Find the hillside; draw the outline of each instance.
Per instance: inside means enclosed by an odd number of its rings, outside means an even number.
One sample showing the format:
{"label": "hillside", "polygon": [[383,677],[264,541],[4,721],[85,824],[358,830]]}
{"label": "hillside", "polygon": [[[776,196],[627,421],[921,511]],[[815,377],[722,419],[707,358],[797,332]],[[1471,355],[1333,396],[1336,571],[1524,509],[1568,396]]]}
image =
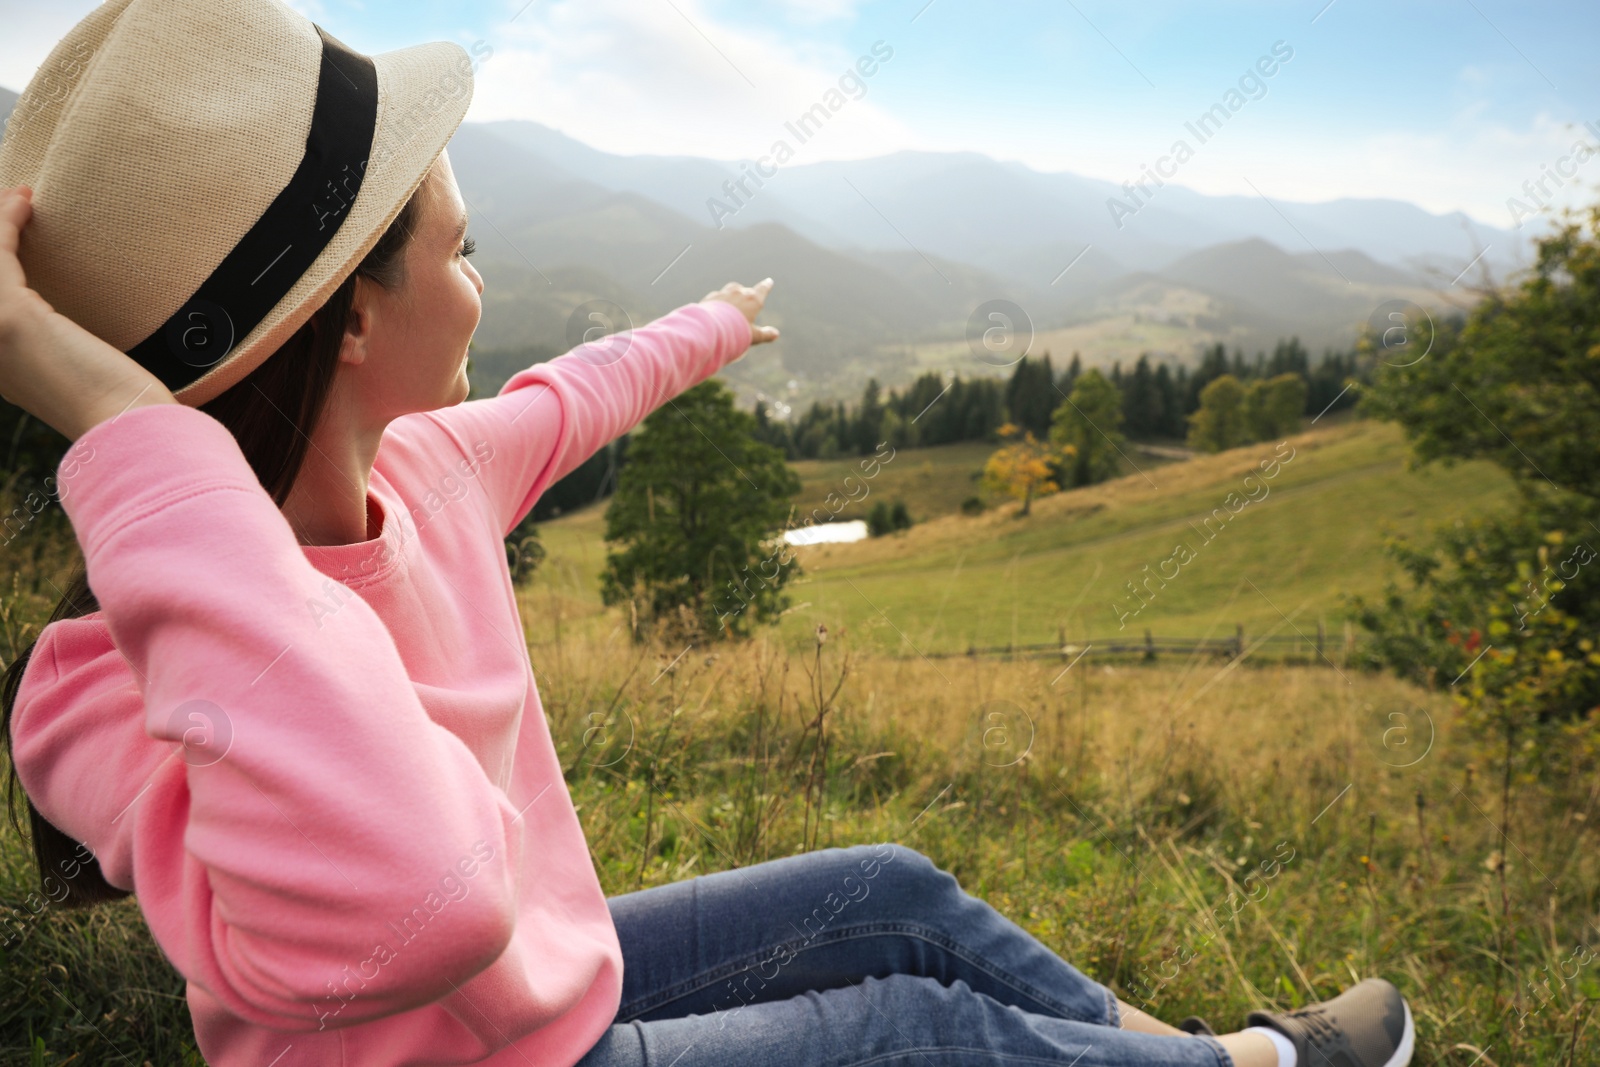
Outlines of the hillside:
{"label": "hillside", "polygon": [[[767,316],[785,335],[761,360],[731,368],[727,377],[746,405],[760,394],[797,405],[858,395],[869,376],[894,387],[929,369],[969,376],[993,372],[973,356],[964,334],[974,308],[993,298],[1012,300],[1026,309],[1035,330],[1034,354],[1079,352],[1087,366],[1130,363],[1143,353],[1183,362],[1216,341],[1253,353],[1295,334],[1314,352],[1348,346],[1373,308],[1395,297],[1440,307],[1439,283],[1418,267],[1471,260],[1477,239],[1501,251],[1517,245],[1510,235],[1392,201],[1280,204],[1291,223],[1259,199],[1215,197],[1169,188],[1123,230],[1109,228],[1104,202],[1115,186],[1068,173],[1046,174],[975,152],[897,152],[871,159],[792,164],[736,200],[724,187],[743,173],[737,163],[680,156],[614,156],[535,122],[463,124],[450,145],[457,176],[473,214],[487,289],[479,346],[514,351],[563,344],[571,309],[597,297],[620,304],[638,324],[735,279],[778,278]],[[731,217],[715,219],[706,206],[714,197],[738,208]]]}
{"label": "hillside", "polygon": [[[1014,505],[974,516],[944,515],[897,536],[854,544],[800,548],[804,576],[791,587],[796,608],[780,625],[780,636],[798,648],[818,625],[846,626],[872,648],[911,655],[983,645],[1053,641],[1063,627],[1070,640],[1140,636],[1147,627],[1162,637],[1230,636],[1241,624],[1248,635],[1314,633],[1320,618],[1330,634],[1343,635],[1342,593],[1378,594],[1389,574],[1381,549],[1386,530],[1421,532],[1434,523],[1485,511],[1509,500],[1509,483],[1499,471],[1478,465],[1409,471],[1399,431],[1385,424],[1354,422],[1292,437],[1281,454],[1291,457],[1265,485],[1243,482],[1275,448],[1264,444],[1157,467],[1106,484],[1037,500],[1031,518],[1017,520]],[[598,604],[597,576],[604,563],[601,504],[542,526],[552,562],[538,579],[587,604]],[[884,469],[880,489],[906,498],[914,516],[926,514],[934,499],[970,495],[982,448],[901,452]],[[1119,629],[1119,610],[1134,610],[1126,584],[1154,573],[1182,541],[1195,555],[1164,588],[1153,584],[1148,605]],[[844,477],[841,467],[807,464],[803,501],[826,495],[825,483]],[[1224,522],[1213,519],[1210,542],[1196,526],[1235,493],[1261,497]],[[944,484],[916,486],[915,475],[935,470]]]}

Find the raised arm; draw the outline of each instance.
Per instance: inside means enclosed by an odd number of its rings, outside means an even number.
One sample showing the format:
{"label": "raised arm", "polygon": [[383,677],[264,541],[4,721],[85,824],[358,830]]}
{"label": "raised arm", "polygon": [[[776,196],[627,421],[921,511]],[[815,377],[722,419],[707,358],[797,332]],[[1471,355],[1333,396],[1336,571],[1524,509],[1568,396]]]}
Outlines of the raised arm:
{"label": "raised arm", "polygon": [[[502,535],[512,531],[548,487],[680,393],[706,379],[745,353],[752,343],[776,339],[776,329],[752,326],[750,314],[729,299],[709,299],[679,308],[645,326],[582,345],[553,360],[526,368],[513,376],[497,395],[418,415],[445,432],[466,457],[483,463],[477,477],[487,492]],[[771,279],[752,289],[730,284],[722,294],[757,294],[752,305],[758,311]]]}

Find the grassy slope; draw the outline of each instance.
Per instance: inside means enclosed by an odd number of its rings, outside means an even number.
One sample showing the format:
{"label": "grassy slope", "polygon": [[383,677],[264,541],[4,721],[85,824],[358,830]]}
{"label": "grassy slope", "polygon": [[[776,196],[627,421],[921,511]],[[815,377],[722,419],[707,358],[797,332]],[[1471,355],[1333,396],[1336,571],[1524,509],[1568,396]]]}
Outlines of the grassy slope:
{"label": "grassy slope", "polygon": [[[830,460],[802,460],[792,464],[802,481],[803,489],[794,501],[802,522],[816,511],[819,517],[829,511],[828,495],[835,494],[832,508],[845,501],[835,517],[840,520],[865,519],[876,499],[905,501],[915,521],[920,522],[939,516],[957,513],[962,502],[971,496],[983,496],[976,479],[994,446],[981,442],[964,442],[896,453],[892,461],[882,466],[876,478],[864,483],[861,463],[872,458],[853,456]],[[869,495],[861,497],[861,483],[870,487]],[[861,499],[849,501],[851,495]]]}
{"label": "grassy slope", "polygon": [[[1320,618],[1336,636],[1342,628],[1342,594],[1379,592],[1391,572],[1380,551],[1386,530],[1413,532],[1506,503],[1509,480],[1488,465],[1406,470],[1406,448],[1394,427],[1358,421],[1314,430],[1291,439],[1293,457],[1266,486],[1267,494],[1219,527],[1214,518],[1208,542],[1195,527],[1232,493],[1246,494],[1244,480],[1275,448],[1264,444],[1159,467],[1139,458],[1144,473],[1034,502],[1033,515],[1019,520],[1013,504],[973,517],[948,512],[973,491],[970,476],[988,453],[982,444],[900,452],[869,485],[872,494],[905,498],[914,516],[941,515],[900,535],[853,545],[812,546],[798,552],[805,574],[790,587],[796,609],[780,625],[781,633],[798,648],[820,622],[858,629],[875,648],[905,652],[962,651],[968,646],[1053,641],[1063,628],[1069,640],[1137,636],[1147,627],[1160,636],[1228,636],[1241,624],[1248,634],[1314,632]],[[541,527],[554,564],[546,579],[590,602],[604,556],[599,505]],[[1151,585],[1148,605],[1122,629],[1114,604],[1133,610],[1126,584],[1154,572],[1182,541],[1196,554],[1165,587]],[[806,485],[799,502],[814,505],[831,491],[846,493],[844,480],[858,460],[798,464]]]}

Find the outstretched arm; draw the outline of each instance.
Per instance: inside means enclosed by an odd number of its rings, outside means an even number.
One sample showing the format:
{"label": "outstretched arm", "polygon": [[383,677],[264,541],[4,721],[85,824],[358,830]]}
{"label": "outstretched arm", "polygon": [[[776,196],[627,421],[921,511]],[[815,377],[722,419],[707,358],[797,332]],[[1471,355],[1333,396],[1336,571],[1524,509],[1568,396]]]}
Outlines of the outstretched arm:
{"label": "outstretched arm", "polygon": [[548,487],[657,409],[743,355],[751,345],[778,339],[776,328],[752,325],[773,284],[770,278],[752,288],[731,283],[700,302],[683,306],[639,329],[621,332],[581,346],[553,360],[526,368],[512,377],[496,396],[407,417],[426,421],[447,436],[470,462],[483,464],[476,478],[484,488],[502,536],[510,533]]}

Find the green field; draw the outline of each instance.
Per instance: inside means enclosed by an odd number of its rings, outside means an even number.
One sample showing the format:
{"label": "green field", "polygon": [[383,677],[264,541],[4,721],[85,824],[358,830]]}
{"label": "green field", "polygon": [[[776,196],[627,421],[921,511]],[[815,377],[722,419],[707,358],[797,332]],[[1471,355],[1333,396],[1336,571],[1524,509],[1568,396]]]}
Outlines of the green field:
{"label": "green field", "polygon": [[[882,465],[875,478],[864,480],[862,464],[873,457],[848,456],[829,460],[801,460],[790,463],[802,480],[802,491],[794,500],[800,523],[819,509],[839,508],[835,521],[864,519],[876,500],[905,500],[916,522],[959,512],[962,501],[974,496],[986,498],[978,483],[984,463],[995,447],[982,441],[961,443],[895,452],[889,463]],[[827,500],[830,494],[837,494],[831,505]],[[863,497],[861,486],[866,486],[869,494]]]}
{"label": "green field", "polygon": [[[1248,639],[1271,633],[1314,637],[1319,621],[1336,642],[1345,640],[1344,594],[1377,594],[1393,572],[1381,550],[1386,531],[1423,533],[1429,526],[1503,506],[1511,500],[1510,482],[1497,468],[1479,464],[1409,470],[1401,434],[1390,425],[1359,421],[1317,429],[1290,439],[1275,478],[1245,482],[1278,446],[1262,444],[1184,462],[1160,464],[1135,456],[1141,470],[1116,481],[1035,501],[1030,517],[1017,519],[1015,503],[973,517],[957,513],[990,449],[979,443],[898,452],[867,485],[869,495],[841,515],[860,518],[876,499],[903,498],[920,524],[905,533],[850,545],[811,546],[797,550],[805,574],[789,586],[794,606],[779,631],[795,648],[803,645],[818,623],[848,627],[867,646],[908,655],[964,651],[967,647],[1115,638],[1232,636],[1241,625]],[[551,559],[537,581],[587,603],[598,603],[597,577],[604,563],[600,504],[541,526]],[[798,500],[807,512],[832,492],[862,494],[845,476],[860,473],[857,459],[797,463],[805,485]],[[1180,542],[1193,552],[1188,563],[1170,562]],[[1136,601],[1126,584],[1146,581]]]}

